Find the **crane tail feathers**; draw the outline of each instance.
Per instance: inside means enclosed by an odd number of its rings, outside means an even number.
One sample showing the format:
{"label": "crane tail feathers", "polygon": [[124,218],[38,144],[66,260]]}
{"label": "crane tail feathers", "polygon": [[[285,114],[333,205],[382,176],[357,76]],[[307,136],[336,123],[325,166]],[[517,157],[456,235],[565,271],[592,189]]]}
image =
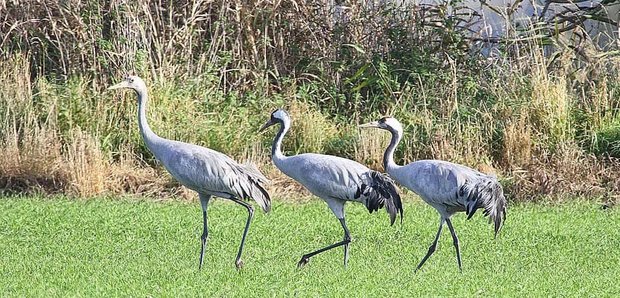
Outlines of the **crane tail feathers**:
{"label": "crane tail feathers", "polygon": [[369,171],[364,183],[357,189],[355,196],[356,198],[365,197],[365,204],[370,213],[378,210],[381,208],[385,208],[390,218],[390,225],[393,225],[398,214],[400,214],[402,224],[403,212],[402,201],[393,180],[388,176],[382,173],[375,171]]}
{"label": "crane tail feathers", "polygon": [[501,196],[501,200],[497,200],[499,201],[495,204],[495,209],[493,213],[490,217],[494,222],[494,238],[496,238],[498,233],[499,233],[506,218],[506,202],[505,198],[502,193]]}
{"label": "crane tail feathers", "polygon": [[466,202],[466,215],[468,215],[467,218],[468,220],[473,217],[477,209],[477,200],[471,200]]}
{"label": "crane tail feathers", "polygon": [[265,213],[267,213],[271,211],[271,201],[269,193],[266,190],[263,186],[264,185],[257,184],[256,187],[260,192],[262,195],[257,196],[256,194],[252,197],[261,207]]}
{"label": "crane tail feathers", "polygon": [[246,183],[241,183],[241,189],[240,193],[242,193],[244,199],[252,198],[266,213],[270,212],[271,208],[271,199],[269,194],[265,188],[265,186],[269,181],[260,171],[253,163],[247,162],[244,164],[239,166],[239,171],[245,175],[241,176],[247,178]]}
{"label": "crane tail feathers", "polygon": [[506,217],[506,207],[507,203],[500,183],[493,176],[491,179],[465,184],[459,192],[459,196],[466,197],[465,204],[465,211],[468,216],[467,219],[470,219],[475,213],[477,209],[482,208],[484,216],[489,216],[489,223],[494,222],[494,237],[496,237],[500,230]]}

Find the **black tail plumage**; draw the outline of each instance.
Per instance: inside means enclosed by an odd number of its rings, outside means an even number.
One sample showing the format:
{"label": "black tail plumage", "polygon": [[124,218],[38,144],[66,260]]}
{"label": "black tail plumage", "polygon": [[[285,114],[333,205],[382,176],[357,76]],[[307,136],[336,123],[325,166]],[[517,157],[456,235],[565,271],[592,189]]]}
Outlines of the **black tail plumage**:
{"label": "black tail plumage", "polygon": [[460,188],[459,196],[466,198],[465,203],[465,211],[468,216],[467,219],[470,219],[474,214],[478,208],[483,208],[484,216],[489,216],[489,224],[492,220],[494,223],[495,238],[496,237],[501,228],[506,216],[506,207],[507,203],[500,183],[495,178],[483,179],[485,180],[467,183]]}
{"label": "black tail plumage", "polygon": [[385,174],[372,170],[367,173],[367,177],[364,177],[364,181],[358,189],[354,198],[365,197],[365,205],[370,213],[377,211],[385,206],[385,208],[390,217],[390,224],[393,225],[397,214],[400,213],[401,223],[402,225],[403,209],[401,199],[393,180]]}

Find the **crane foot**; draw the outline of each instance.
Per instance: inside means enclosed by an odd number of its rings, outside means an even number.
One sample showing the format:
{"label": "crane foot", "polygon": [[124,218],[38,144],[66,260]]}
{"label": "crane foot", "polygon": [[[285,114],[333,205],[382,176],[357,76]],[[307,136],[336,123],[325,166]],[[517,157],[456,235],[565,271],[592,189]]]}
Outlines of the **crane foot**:
{"label": "crane foot", "polygon": [[308,257],[304,255],[298,263],[297,266],[297,268],[301,268],[309,262],[309,257]]}
{"label": "crane foot", "polygon": [[235,263],[237,269],[239,270],[243,268],[244,264],[242,260],[240,259],[238,259]]}

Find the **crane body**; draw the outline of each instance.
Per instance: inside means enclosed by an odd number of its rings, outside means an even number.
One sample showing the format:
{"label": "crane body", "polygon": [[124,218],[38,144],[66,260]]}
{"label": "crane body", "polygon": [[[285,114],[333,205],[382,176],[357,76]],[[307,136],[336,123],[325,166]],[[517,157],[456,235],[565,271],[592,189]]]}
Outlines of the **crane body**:
{"label": "crane body", "polygon": [[438,231],[427,253],[417,267],[416,271],[420,269],[425,262],[434,252],[444,224],[447,224],[453,239],[453,244],[455,248],[459,270],[462,268],[459,241],[450,219],[456,212],[465,212],[469,219],[473,216],[477,209],[484,209],[484,215],[489,217],[489,221],[494,221],[495,238],[501,228],[506,214],[506,202],[501,185],[496,177],[485,174],[465,166],[441,160],[420,160],[401,166],[396,164],[393,157],[395,149],[402,137],[403,132],[402,125],[395,118],[385,117],[380,120],[358,126],[362,128],[377,128],[387,130],[392,134],[391,141],[384,154],[383,161],[385,170],[395,181],[416,193],[424,201],[437,210],[440,215],[440,223]]}
{"label": "crane body", "polygon": [[272,149],[272,159],[277,168],[287,175],[306,187],[312,194],[322,199],[326,202],[333,213],[339,220],[344,231],[344,237],[342,241],[336,243],[304,255],[298,263],[298,267],[305,265],[311,256],[339,246],[344,246],[344,265],[347,266],[349,248],[349,244],[351,240],[350,233],[346,224],[344,206],[347,201],[363,203],[371,213],[384,207],[390,216],[391,225],[399,212],[401,217],[403,210],[399,194],[392,180],[384,174],[374,171],[354,161],[335,156],[309,153],[292,156],[285,156],[281,150],[282,139],[290,127],[290,118],[284,110],[276,110],[271,115],[271,119],[259,130],[262,131],[271,125],[280,124],[280,129],[276,135]]}
{"label": "crane body", "polygon": [[158,136],[150,129],[146,116],[146,107],[148,99],[147,89],[143,80],[136,76],[130,76],[121,82],[107,89],[115,89],[127,88],[135,91],[138,101],[138,120],[140,132],[147,147],[170,174],[179,182],[186,187],[198,193],[203,213],[203,232],[201,238],[201,249],[198,268],[202,268],[205,248],[208,236],[207,214],[208,204],[212,196],[228,199],[246,208],[248,212],[248,216],[235,262],[236,268],[241,268],[243,264],[241,257],[245,241],[254,211],[252,206],[243,200],[251,199],[257,202],[265,212],[269,212],[271,207],[270,197],[264,186],[269,180],[252,164],[240,164],[224,154],[214,150],[193,144],[170,140]]}

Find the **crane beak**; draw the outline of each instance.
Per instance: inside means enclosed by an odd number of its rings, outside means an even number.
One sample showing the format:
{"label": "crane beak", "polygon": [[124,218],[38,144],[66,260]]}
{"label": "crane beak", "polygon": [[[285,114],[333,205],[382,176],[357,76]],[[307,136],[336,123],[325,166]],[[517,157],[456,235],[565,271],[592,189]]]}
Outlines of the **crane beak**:
{"label": "crane beak", "polygon": [[125,88],[129,88],[127,81],[123,81],[119,83],[114,85],[107,88],[107,90],[111,90]]}
{"label": "crane beak", "polygon": [[379,124],[378,121],[375,121],[364,124],[358,125],[358,128],[379,128]]}
{"label": "crane beak", "polygon": [[270,119],[259,129],[258,133],[262,132],[269,127],[275,124],[277,122],[275,122]]}

